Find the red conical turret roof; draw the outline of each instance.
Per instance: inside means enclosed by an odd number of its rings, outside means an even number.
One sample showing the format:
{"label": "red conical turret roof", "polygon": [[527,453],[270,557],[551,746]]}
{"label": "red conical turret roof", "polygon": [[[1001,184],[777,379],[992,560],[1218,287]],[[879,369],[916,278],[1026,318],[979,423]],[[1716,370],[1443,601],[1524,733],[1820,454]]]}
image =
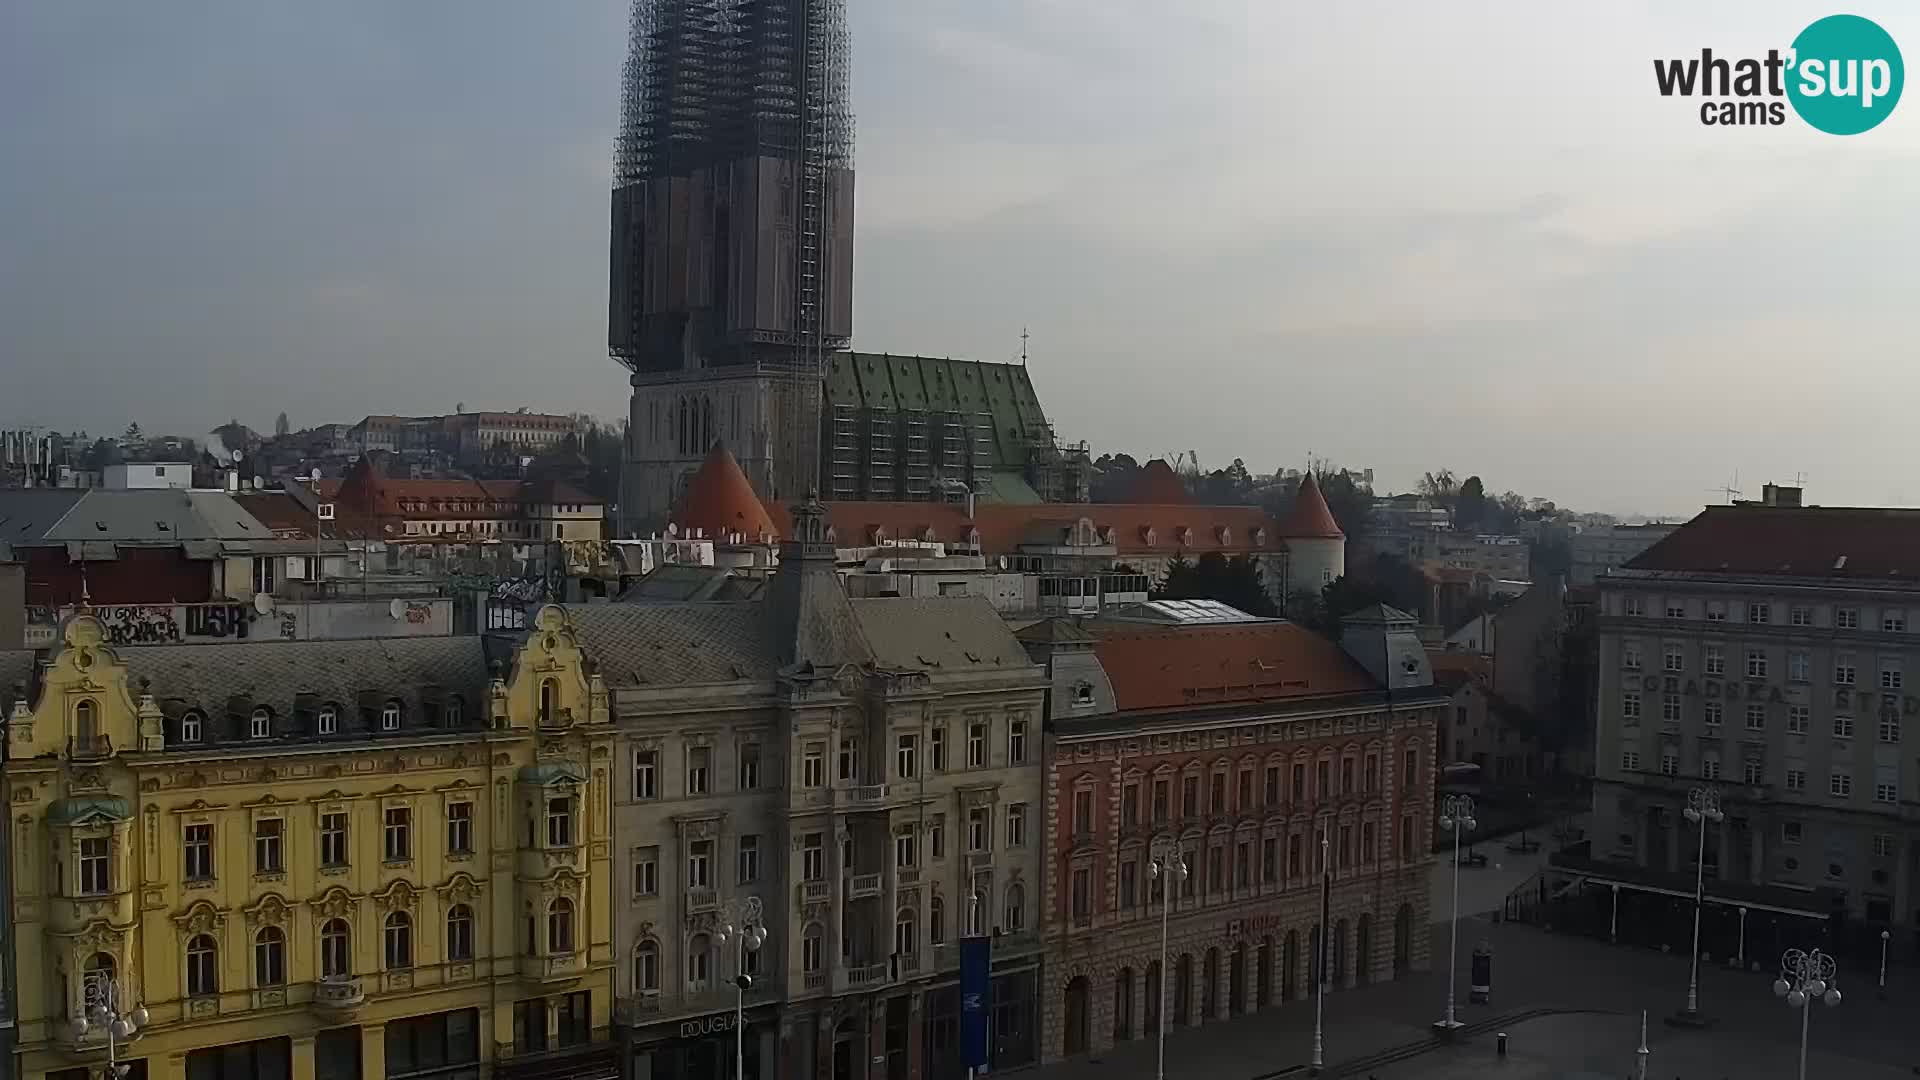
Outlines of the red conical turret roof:
{"label": "red conical turret roof", "polygon": [[698,529],[707,537],[723,537],[729,533],[742,533],[749,544],[778,534],[774,525],[734,456],[717,441],[689,483],[679,506],[671,517],[684,535]]}
{"label": "red conical turret roof", "polygon": [[1155,458],[1146,463],[1136,476],[1129,499],[1132,503],[1161,505],[1186,504],[1192,501],[1183,483],[1165,460]]}
{"label": "red conical turret roof", "polygon": [[1344,539],[1344,534],[1330,510],[1313,475],[1309,472],[1301,482],[1292,509],[1280,525],[1279,534],[1282,538],[1307,539]]}

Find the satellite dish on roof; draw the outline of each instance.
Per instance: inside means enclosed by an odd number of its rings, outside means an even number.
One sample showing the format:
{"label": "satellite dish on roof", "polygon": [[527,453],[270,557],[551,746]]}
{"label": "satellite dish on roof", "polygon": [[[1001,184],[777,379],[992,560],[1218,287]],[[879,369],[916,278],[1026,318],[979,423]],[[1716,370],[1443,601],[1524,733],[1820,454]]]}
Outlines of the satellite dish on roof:
{"label": "satellite dish on roof", "polygon": [[230,454],[230,460],[236,464],[240,463],[244,457],[243,451],[239,449],[233,449]]}
{"label": "satellite dish on roof", "polygon": [[1004,555],[998,557],[998,565],[1001,570],[1005,570],[1008,569],[1009,563],[1008,558]]}
{"label": "satellite dish on roof", "polygon": [[256,593],[253,600],[253,606],[257,614],[264,616],[271,615],[275,609],[274,597],[267,593]]}
{"label": "satellite dish on roof", "polygon": [[402,599],[397,597],[390,600],[388,607],[389,617],[397,621],[404,617],[405,611],[405,605]]}

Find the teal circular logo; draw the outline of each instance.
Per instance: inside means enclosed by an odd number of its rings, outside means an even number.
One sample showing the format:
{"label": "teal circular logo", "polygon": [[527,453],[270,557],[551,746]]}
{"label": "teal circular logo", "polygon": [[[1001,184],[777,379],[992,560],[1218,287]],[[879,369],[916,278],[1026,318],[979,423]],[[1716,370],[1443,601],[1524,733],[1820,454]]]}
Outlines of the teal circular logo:
{"label": "teal circular logo", "polygon": [[1900,98],[1905,78],[1901,53],[1890,35],[1873,21],[1854,15],[1833,15],[1816,21],[1803,30],[1793,42],[1792,70],[1786,93],[1797,115],[1814,128],[1833,135],[1857,135],[1875,127],[1889,115]]}

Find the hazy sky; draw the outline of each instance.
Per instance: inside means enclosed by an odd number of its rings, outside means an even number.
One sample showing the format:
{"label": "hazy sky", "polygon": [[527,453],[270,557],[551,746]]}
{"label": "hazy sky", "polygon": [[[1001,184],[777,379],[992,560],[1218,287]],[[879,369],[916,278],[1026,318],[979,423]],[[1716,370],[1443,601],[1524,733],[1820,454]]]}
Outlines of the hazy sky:
{"label": "hazy sky", "polygon": [[[1920,9],[1908,3],[1475,3],[1248,0],[851,0],[858,137],[856,347],[1005,361],[1030,327],[1033,377],[1062,437],[1141,454],[1193,448],[1210,468],[1240,456],[1257,472],[1318,457],[1376,469],[1382,488],[1403,488],[1432,466],[1586,509],[1688,513],[1737,472],[1744,489],[1804,473],[1816,502],[1920,504],[1910,439],[1920,401],[1920,90],[1871,134],[1839,139],[1803,127],[1703,128],[1695,104],[1656,95],[1653,57],[1760,54],[1837,9],[1876,18],[1920,65]],[[0,422],[201,431],[231,415],[262,429],[284,408],[296,425],[467,407],[625,413],[625,376],[604,354],[607,190],[627,21],[623,0],[328,0],[322,3],[10,0],[0,13]]]}

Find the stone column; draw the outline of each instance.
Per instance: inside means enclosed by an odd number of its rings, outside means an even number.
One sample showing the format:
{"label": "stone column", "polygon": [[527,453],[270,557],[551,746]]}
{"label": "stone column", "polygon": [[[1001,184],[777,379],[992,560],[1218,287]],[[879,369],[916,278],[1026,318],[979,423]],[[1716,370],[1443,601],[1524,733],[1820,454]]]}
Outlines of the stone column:
{"label": "stone column", "polygon": [[386,1075],[385,1052],[385,1023],[363,1024],[361,1028],[361,1048],[362,1080],[384,1080]]}
{"label": "stone column", "polygon": [[317,1080],[316,1075],[315,1050],[316,1036],[310,1033],[291,1036],[291,1080]]}

